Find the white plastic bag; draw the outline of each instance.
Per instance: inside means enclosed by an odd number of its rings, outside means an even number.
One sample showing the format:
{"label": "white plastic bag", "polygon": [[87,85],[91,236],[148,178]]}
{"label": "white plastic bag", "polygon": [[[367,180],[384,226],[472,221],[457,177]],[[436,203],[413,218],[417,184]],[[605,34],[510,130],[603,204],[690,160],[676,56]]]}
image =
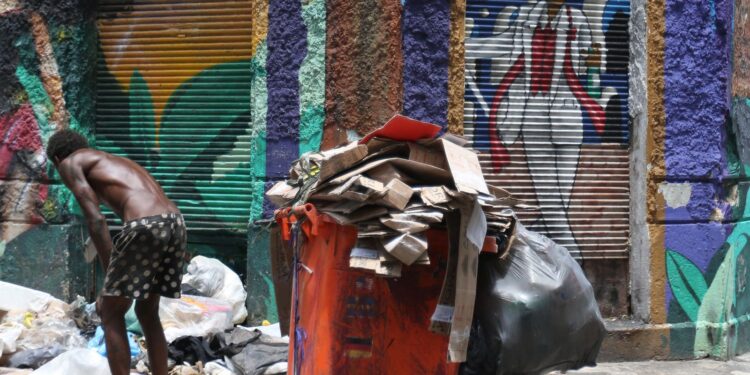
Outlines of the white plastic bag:
{"label": "white plastic bag", "polygon": [[107,359],[98,354],[94,349],[73,349],[62,354],[38,369],[31,374],[34,375],[111,375]]}
{"label": "white plastic bag", "polygon": [[16,343],[21,334],[25,328],[24,326],[17,323],[11,322],[7,322],[0,325],[0,355],[7,353],[12,353],[16,351]]}
{"label": "white plastic bag", "polygon": [[42,298],[25,302],[26,310],[12,310],[4,318],[0,327],[2,334],[0,338],[0,345],[6,353],[16,350],[33,350],[58,344],[67,349],[86,347],[86,343],[74,321],[70,318],[72,311],[71,306],[55,298],[46,299]]}
{"label": "white plastic bag", "polygon": [[180,299],[162,298],[159,307],[159,314],[167,341],[171,342],[182,336],[206,336],[210,333],[220,332],[233,327],[232,318],[232,307],[226,302],[213,298],[184,295]]}
{"label": "white plastic bag", "polygon": [[203,370],[205,375],[236,375],[236,373],[218,363],[220,361],[214,361],[206,364]]}
{"label": "white plastic bag", "polygon": [[187,268],[187,272],[183,277],[182,284],[186,284],[197,290],[202,295],[227,302],[232,306],[233,314],[232,319],[233,323],[238,324],[243,323],[247,316],[246,302],[247,294],[242,282],[237,274],[217,259],[209,258],[202,256],[195,256],[190,262]]}
{"label": "white plastic bag", "polygon": [[57,300],[49,294],[39,291],[14,284],[0,281],[0,304],[0,310],[7,311],[23,310],[24,311],[29,309],[32,304],[46,303],[51,300]]}

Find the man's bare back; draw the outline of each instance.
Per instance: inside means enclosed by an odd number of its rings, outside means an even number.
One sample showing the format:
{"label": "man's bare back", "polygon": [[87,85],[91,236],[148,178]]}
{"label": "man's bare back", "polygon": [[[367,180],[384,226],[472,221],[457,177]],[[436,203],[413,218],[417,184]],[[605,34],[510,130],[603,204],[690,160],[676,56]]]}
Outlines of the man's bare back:
{"label": "man's bare back", "polygon": [[76,151],[60,163],[59,169],[63,179],[73,179],[82,174],[97,195],[100,201],[114,211],[123,221],[170,212],[179,212],[177,207],[166,197],[161,187],[148,173],[145,169],[131,160],[100,151],[86,148]]}

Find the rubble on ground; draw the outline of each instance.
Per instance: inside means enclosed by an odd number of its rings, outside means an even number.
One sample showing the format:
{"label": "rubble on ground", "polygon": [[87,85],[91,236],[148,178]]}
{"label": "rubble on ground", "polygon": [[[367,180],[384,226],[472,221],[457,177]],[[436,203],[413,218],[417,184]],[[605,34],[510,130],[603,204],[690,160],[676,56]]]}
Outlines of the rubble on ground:
{"label": "rubble on ground", "polygon": [[[180,299],[162,298],[158,309],[169,347],[170,374],[246,375],[285,374],[288,348],[288,337],[281,337],[278,327],[242,327],[247,314],[245,306],[246,291],[238,276],[218,260],[197,255],[189,265],[181,287],[183,294]],[[5,282],[0,282],[0,295],[4,296],[0,304],[0,375],[23,375],[32,373],[46,375],[110,375],[108,366],[101,322],[95,311],[95,305],[80,297],[68,304],[48,294]],[[149,374],[147,349],[140,326],[132,310],[125,316],[131,354],[131,374]],[[185,345],[192,342],[199,345]]]}

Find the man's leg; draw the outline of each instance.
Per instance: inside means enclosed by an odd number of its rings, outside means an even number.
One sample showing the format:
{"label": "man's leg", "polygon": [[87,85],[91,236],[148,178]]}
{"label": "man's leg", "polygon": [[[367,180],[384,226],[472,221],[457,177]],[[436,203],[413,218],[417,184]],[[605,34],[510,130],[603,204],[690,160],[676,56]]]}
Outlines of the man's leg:
{"label": "man's leg", "polygon": [[160,296],[157,294],[152,294],[145,300],[137,300],[135,306],[135,311],[145,337],[148,351],[149,362],[152,375],[167,375],[167,344],[159,317],[158,311]]}
{"label": "man's leg", "polygon": [[130,350],[126,334],[126,330],[124,317],[131,304],[131,300],[125,297],[103,296],[101,299],[100,313],[104,332],[107,351],[107,357],[112,375],[128,375],[130,371]]}

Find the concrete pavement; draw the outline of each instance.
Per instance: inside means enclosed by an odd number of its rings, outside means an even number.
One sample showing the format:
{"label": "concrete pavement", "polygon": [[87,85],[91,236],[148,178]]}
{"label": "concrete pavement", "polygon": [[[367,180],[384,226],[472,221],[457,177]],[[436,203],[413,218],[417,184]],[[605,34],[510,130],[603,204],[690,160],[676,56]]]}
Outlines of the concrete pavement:
{"label": "concrete pavement", "polygon": [[721,375],[725,374],[732,375],[750,375],[750,353],[725,362],[709,359],[696,360],[690,361],[652,361],[636,362],[602,363],[594,368],[587,368],[576,371],[571,371],[567,374],[606,375]]}

